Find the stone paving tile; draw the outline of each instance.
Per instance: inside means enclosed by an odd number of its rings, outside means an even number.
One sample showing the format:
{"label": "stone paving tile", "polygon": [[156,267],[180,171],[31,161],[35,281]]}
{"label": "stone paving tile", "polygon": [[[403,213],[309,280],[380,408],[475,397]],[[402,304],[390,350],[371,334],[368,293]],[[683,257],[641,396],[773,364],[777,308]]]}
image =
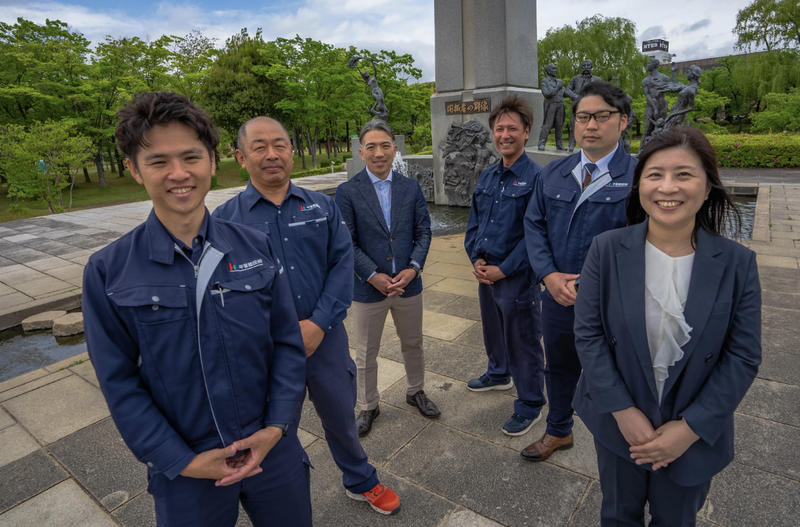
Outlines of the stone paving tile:
{"label": "stone paving tile", "polygon": [[462,234],[446,236],[433,238],[431,242],[430,251],[439,251],[460,253],[464,253],[464,235]]}
{"label": "stone paving tile", "polygon": [[0,394],[7,391],[47,375],[49,373],[44,369],[39,369],[22,375],[18,377],[0,383]]}
{"label": "stone paving tile", "polygon": [[475,280],[472,266],[468,265],[459,265],[441,262],[438,262],[426,265],[425,270],[431,274],[454,278],[459,278],[465,280]]}
{"label": "stone paving tile", "polygon": [[100,387],[92,364],[88,360],[80,365],[72,366],[70,369],[71,372],[80,376],[90,383],[97,387],[99,389]]}
{"label": "stone paving tile", "polygon": [[441,292],[465,296],[476,299],[478,298],[478,283],[474,280],[465,280],[454,278],[446,278],[431,286],[431,290]]}
{"label": "stone paving tile", "polygon": [[54,230],[41,234],[41,237],[53,240],[59,239],[73,235],[73,233],[65,230]]}
{"label": "stone paving tile", "polygon": [[800,327],[785,328],[769,327],[762,327],[762,346],[764,350],[779,350],[787,354],[794,355],[800,355],[800,348],[795,344],[800,336]]}
{"label": "stone paving tile", "polygon": [[749,415],[797,427],[800,426],[800,387],[756,378],[738,408],[738,412]]}
{"label": "stone paving tile", "polygon": [[429,254],[427,262],[441,262],[472,267],[472,263],[464,250],[460,252],[438,251]]}
{"label": "stone paving tile", "polygon": [[800,428],[782,424],[741,414],[735,414],[735,461],[742,464],[795,480],[800,482],[800,453],[796,447],[800,442]]}
{"label": "stone paving tile", "polygon": [[84,271],[84,266],[76,264],[70,262],[61,267],[45,271],[47,274],[61,280],[65,280],[78,278],[82,279]]}
{"label": "stone paving tile", "polygon": [[[501,391],[471,392],[467,390],[466,383],[431,373],[427,373],[426,377],[425,392],[436,405],[443,414],[435,421],[442,425],[455,428],[499,445],[505,445],[509,437],[502,433],[502,427],[513,412],[513,398]],[[413,406],[407,404],[405,398],[405,387],[396,385],[382,394],[383,400],[410,413],[419,415],[418,410]],[[544,432],[543,422],[534,426],[534,434],[540,429],[539,435]]]}
{"label": "stone paving tile", "polygon": [[[38,375],[33,377],[31,381],[0,392],[0,403],[10,400],[21,395],[58,381],[71,375],[70,371],[60,371],[55,373],[44,375]],[[42,371],[48,373],[44,370],[37,370],[25,375],[28,375]],[[15,378],[5,382],[10,382],[16,380]]]}
{"label": "stone paving tile", "polygon": [[1,238],[5,241],[14,243],[18,243],[23,242],[37,238],[37,236],[29,234],[20,234]]}
{"label": "stone paving tile", "polygon": [[331,458],[326,446],[320,442],[312,446],[307,452],[314,468],[311,472],[311,487],[313,519],[315,525],[320,526],[374,527],[385,523],[398,526],[420,527],[437,525],[455,509],[455,504],[423,488],[409,480],[400,478],[389,472],[378,470],[378,475],[382,483],[393,489],[401,497],[401,510],[390,518],[381,517],[364,502],[358,502],[348,498],[341,483],[341,474]]}
{"label": "stone paving tile", "polygon": [[13,265],[17,265],[16,262],[0,256],[0,268],[8,267],[9,266]]}
{"label": "stone paving tile", "polygon": [[[424,343],[424,355],[426,371],[457,379],[465,382],[484,373],[487,362],[487,358],[481,342],[481,348],[468,347],[455,343],[433,338],[425,338]],[[402,361],[399,339],[382,346],[381,354],[387,358],[397,361]]]}
{"label": "stone paving tile", "polygon": [[571,527],[597,527],[600,523],[600,512],[602,501],[602,494],[599,481],[592,481],[589,485],[577,509],[573,513],[568,525]]}
{"label": "stone paving tile", "polygon": [[38,279],[47,278],[47,276],[41,272],[20,265],[18,266],[11,266],[3,269],[3,271],[0,275],[0,281],[14,288],[16,284],[24,282],[33,281]]}
{"label": "stone paving tile", "polygon": [[153,497],[148,492],[143,492],[114,511],[111,515],[125,527],[156,527],[156,521]]}
{"label": "stone paving tile", "polygon": [[409,414],[400,410],[391,404],[381,404],[381,413],[374,422],[372,430],[368,435],[361,438],[362,445],[372,465],[384,465],[413,438],[422,430],[434,421],[417,414]]}
{"label": "stone paving tile", "polygon": [[68,377],[5,402],[2,405],[41,443],[48,444],[56,441],[109,416],[109,412],[100,390],[78,377],[68,374]]}
{"label": "stone paving tile", "polygon": [[27,266],[33,269],[44,272],[61,267],[65,265],[69,265],[71,263],[57,257],[49,257],[41,260],[34,261],[27,264]]}
{"label": "stone paving tile", "polygon": [[800,330],[797,326],[798,314],[797,310],[790,310],[779,308],[774,308],[770,306],[762,306],[762,326],[768,326],[769,329],[763,327],[762,332],[764,333],[773,331],[773,328],[784,329],[789,329],[793,331]]}
{"label": "stone paving tile", "polygon": [[50,445],[48,449],[69,471],[77,481],[101,503],[106,510],[111,511],[117,508],[147,488],[147,468],[135,458],[123,441],[112,420],[108,418],[72,434]]}
{"label": "stone paving tile", "polygon": [[443,276],[435,275],[428,273],[424,273],[421,275],[423,284],[423,292],[428,291],[430,287],[446,278]]}
{"label": "stone paving tile", "polygon": [[460,508],[452,513],[450,517],[442,524],[438,527],[503,527],[502,525],[487,518],[479,515],[474,512],[467,509]]}
{"label": "stone paving tile", "polygon": [[48,296],[68,290],[73,289],[75,287],[64,281],[45,275],[41,278],[38,278],[32,281],[21,282],[12,287],[27,295],[35,298],[39,298]]}
{"label": "stone paving tile", "polygon": [[30,454],[7,465],[0,467],[0,525],[16,525],[12,523],[4,523],[5,517],[4,512],[29,499],[58,483],[68,478],[68,474],[59,466],[42,450],[36,450]]}
{"label": "stone paving tile", "polygon": [[28,303],[34,300],[33,298],[27,295],[17,292],[7,294],[0,297],[0,310],[5,310],[17,306]]}
{"label": "stone paving tile", "polygon": [[7,428],[15,425],[17,423],[11,417],[8,413],[1,409],[0,410],[0,430],[3,430]]}
{"label": "stone paving tile", "polygon": [[402,477],[412,478],[421,486],[493,520],[509,525],[550,527],[565,524],[580,501],[589,479],[545,463],[535,464],[526,462],[509,450],[435,423],[423,431],[388,464],[388,469]]}
{"label": "stone paving tile", "polygon": [[[47,366],[44,368],[46,371],[54,373],[63,370],[79,361],[89,361],[89,357],[88,352],[82,353]],[[71,368],[70,371],[75,372]]]}
{"label": "stone paving tile", "polygon": [[441,311],[441,309],[459,298],[459,296],[446,293],[441,293],[434,291],[423,289],[423,305],[425,310],[430,311]]}
{"label": "stone paving tile", "polygon": [[762,362],[759,368],[758,374],[758,378],[775,381],[796,386],[800,386],[800,354],[784,353],[772,349],[768,349],[766,345],[761,343],[765,350],[762,357]]}
{"label": "stone paving tile", "polygon": [[[444,340],[453,340],[476,323],[474,321],[437,312],[423,310],[422,332],[424,336],[429,337],[438,338]],[[393,326],[392,317],[391,312],[387,317],[387,325]]]}
{"label": "stone paving tile", "polygon": [[737,463],[733,463],[714,478],[709,495],[709,509],[708,518],[711,522],[729,527],[750,527],[758,525],[773,527],[789,527],[797,525],[797,505],[800,501],[800,483]]}
{"label": "stone paving tile", "polygon": [[0,450],[0,467],[4,466],[21,458],[39,449],[39,446],[33,438],[19,425],[15,425],[0,430],[0,445],[4,445]]}
{"label": "stone paving tile", "polygon": [[5,513],[0,516],[0,527],[12,526],[59,527],[69,526],[92,527],[115,527],[115,522],[100,509],[80,488],[75,482],[69,480],[59,484],[43,493]]}
{"label": "stone paving tile", "polygon": [[483,337],[482,324],[476,324],[466,331],[460,336],[453,341],[453,343],[469,347],[473,347],[481,350],[485,354],[485,347]]}
{"label": "stone paving tile", "polygon": [[763,266],[771,266],[792,269],[798,269],[798,263],[797,258],[781,256],[766,255],[762,254],[757,254],[757,263],[760,269]]}
{"label": "stone paving tile", "polygon": [[472,320],[477,321],[481,320],[480,306],[474,299],[462,296],[438,311],[442,313]]}
{"label": "stone paving tile", "polygon": [[19,245],[17,248],[3,253],[2,256],[21,264],[26,264],[29,262],[49,257],[49,254],[36,250],[27,248]]}

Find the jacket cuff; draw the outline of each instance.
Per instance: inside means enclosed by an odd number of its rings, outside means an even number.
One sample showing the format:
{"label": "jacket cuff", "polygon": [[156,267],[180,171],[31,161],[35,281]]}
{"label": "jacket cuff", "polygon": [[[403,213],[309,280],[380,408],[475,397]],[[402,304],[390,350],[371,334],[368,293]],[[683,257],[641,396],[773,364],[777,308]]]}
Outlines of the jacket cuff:
{"label": "jacket cuff", "polygon": [[268,407],[264,422],[266,427],[266,423],[293,423],[295,419],[295,413],[299,411],[299,407],[300,401],[293,402],[284,400],[282,401],[271,401],[268,403]]}
{"label": "jacket cuff", "polygon": [[550,265],[540,272],[534,268],[536,275],[537,283],[543,283],[544,278],[548,275],[555,272],[559,272],[557,268],[553,265]]}
{"label": "jacket cuff", "polygon": [[315,311],[309,319],[312,322],[322,329],[326,334],[330,331],[336,326],[330,318],[326,316],[321,313]]}
{"label": "jacket cuff", "polygon": [[144,463],[155,473],[162,473],[171,480],[178,476],[189,464],[196,455],[183,440],[176,436],[164,444],[154,452],[141,458],[140,461]]}
{"label": "jacket cuff", "polygon": [[595,408],[602,414],[609,414],[635,406],[635,404],[625,385],[619,385],[607,389],[590,391],[589,394]]}
{"label": "jacket cuff", "polygon": [[695,402],[678,415],[684,419],[691,429],[696,434],[706,443],[710,446],[714,445],[721,434],[723,430],[722,422],[709,412],[701,405]]}

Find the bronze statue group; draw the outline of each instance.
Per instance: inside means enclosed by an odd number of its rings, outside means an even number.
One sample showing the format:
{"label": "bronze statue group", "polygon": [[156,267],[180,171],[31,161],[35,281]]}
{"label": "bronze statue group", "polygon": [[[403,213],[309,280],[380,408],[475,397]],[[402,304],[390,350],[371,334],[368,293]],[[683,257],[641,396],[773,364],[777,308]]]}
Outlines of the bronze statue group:
{"label": "bronze statue group", "polygon": [[[240,125],[235,158],[251,177],[246,189],[211,213],[205,208],[219,136],[209,116],[183,96],[171,92],[139,93],[118,114],[117,143],[127,158],[133,176],[149,193],[154,207],[147,221],[91,257],[85,270],[83,306],[89,353],[113,419],[125,443],[146,467],[158,525],[234,526],[241,504],[255,526],[306,526],[312,523],[309,462],[296,433],[306,393],[320,417],[332,456],[341,471],[345,495],[387,516],[400,511],[400,497],[380,481],[358,439],[381,425],[377,359],[387,314],[391,311],[406,371],[406,403],[432,420],[442,413],[425,392],[422,279],[431,240],[430,218],[420,183],[391,170],[397,151],[393,129],[381,118],[366,123],[359,134],[365,169],[337,189],[335,200],[292,184],[293,147],[282,123],[259,115]],[[760,362],[760,290],[754,253],[726,237],[726,221],[739,213],[720,180],[713,149],[698,130],[678,126],[692,104],[696,82],[680,89],[679,102],[665,118],[658,94],[679,88],[655,74],[647,78],[649,137],[636,160],[620,143],[631,116],[630,96],[592,75],[589,61],[565,88],[550,65],[543,83],[545,122],[555,124],[560,149],[561,92],[572,98],[569,150],[581,149],[542,168],[525,154],[534,112],[519,96],[507,97],[490,112],[490,137],[500,158],[482,171],[474,189],[464,244],[477,283],[488,367],[466,387],[473,392],[517,388],[517,398],[502,431],[512,437],[526,434],[547,410],[545,433],[521,452],[523,459],[538,462],[573,446],[573,416],[576,412],[594,437],[602,492],[601,525],[643,525],[646,503],[655,526],[693,526],[715,475],[733,459],[733,413],[755,376]],[[374,116],[386,116],[376,81]],[[349,311],[355,332],[348,336],[342,324]]]}

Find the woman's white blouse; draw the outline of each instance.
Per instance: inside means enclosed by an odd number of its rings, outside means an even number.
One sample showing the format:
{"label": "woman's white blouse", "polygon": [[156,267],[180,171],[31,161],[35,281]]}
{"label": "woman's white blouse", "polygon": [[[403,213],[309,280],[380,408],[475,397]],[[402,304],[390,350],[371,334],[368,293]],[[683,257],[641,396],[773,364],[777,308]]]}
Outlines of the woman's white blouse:
{"label": "woman's white blouse", "polygon": [[682,347],[690,340],[689,334],[693,329],[686,323],[683,313],[690,283],[694,254],[673,258],[662,252],[648,241],[645,248],[645,304],[646,326],[649,349],[656,381],[659,405],[661,404],[663,388],[669,375],[668,369],[683,357]]}

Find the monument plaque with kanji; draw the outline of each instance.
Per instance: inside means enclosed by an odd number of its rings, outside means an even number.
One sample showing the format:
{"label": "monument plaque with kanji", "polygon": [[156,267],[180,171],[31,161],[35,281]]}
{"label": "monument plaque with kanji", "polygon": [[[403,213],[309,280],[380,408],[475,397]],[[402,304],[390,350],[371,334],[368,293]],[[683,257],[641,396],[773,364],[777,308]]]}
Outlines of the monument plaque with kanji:
{"label": "monument plaque with kanji", "polygon": [[491,99],[482,99],[478,100],[465,102],[460,102],[450,103],[446,105],[446,115],[460,115],[465,114],[488,113],[491,111]]}

